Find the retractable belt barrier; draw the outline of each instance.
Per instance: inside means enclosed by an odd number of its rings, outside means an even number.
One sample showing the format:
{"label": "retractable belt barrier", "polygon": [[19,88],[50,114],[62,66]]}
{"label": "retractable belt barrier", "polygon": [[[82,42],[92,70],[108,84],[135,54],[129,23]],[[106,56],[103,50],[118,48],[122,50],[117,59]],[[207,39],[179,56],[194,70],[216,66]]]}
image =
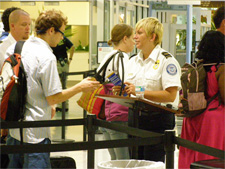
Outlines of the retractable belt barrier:
{"label": "retractable belt barrier", "polygon": [[[174,168],[174,158],[175,144],[203,153],[220,158],[220,159],[224,159],[225,151],[224,151],[207,146],[195,143],[175,136],[175,130],[168,130],[163,134],[151,132],[132,127],[128,127],[118,124],[113,124],[109,122],[101,120],[96,119],[96,115],[86,115],[83,119],[68,119],[44,121],[39,121],[7,122],[0,122],[1,129],[20,128],[27,128],[48,127],[61,126],[63,127],[68,126],[83,125],[86,130],[87,127],[88,137],[88,142],[80,142],[60,144],[41,145],[37,144],[27,145],[13,145],[15,146],[0,145],[1,154],[2,153],[6,154],[17,153],[54,152],[69,151],[87,150],[87,165],[89,169],[94,168],[94,150],[99,149],[119,147],[134,147],[142,145],[147,145],[164,144],[164,148],[166,153],[166,168],[170,169]],[[135,138],[105,141],[95,141],[95,132],[98,127],[102,127],[126,133],[132,136],[135,136]],[[81,74],[81,72],[75,73],[66,73],[70,75],[74,75]],[[86,77],[90,75],[87,73],[82,72]]]}

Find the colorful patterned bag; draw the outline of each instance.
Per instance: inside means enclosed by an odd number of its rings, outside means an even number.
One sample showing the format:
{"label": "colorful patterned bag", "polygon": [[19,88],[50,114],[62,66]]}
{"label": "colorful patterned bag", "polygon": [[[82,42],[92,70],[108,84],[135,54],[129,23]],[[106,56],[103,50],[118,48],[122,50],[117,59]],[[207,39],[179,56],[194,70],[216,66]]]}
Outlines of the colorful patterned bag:
{"label": "colorful patterned bag", "polygon": [[101,84],[99,88],[98,88],[92,92],[89,92],[83,93],[79,100],[77,101],[78,105],[88,112],[97,116],[97,118],[104,119],[105,119],[104,112],[104,100],[100,98],[95,97],[96,94],[105,94],[104,88],[102,84]]}

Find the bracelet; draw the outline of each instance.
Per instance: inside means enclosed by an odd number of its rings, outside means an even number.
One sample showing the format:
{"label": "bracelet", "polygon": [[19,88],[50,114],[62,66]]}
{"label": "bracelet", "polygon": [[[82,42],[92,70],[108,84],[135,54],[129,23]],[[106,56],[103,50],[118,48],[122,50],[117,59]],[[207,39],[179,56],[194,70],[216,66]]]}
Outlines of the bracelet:
{"label": "bracelet", "polygon": [[144,93],[140,94],[136,94],[136,98],[140,99],[144,99]]}

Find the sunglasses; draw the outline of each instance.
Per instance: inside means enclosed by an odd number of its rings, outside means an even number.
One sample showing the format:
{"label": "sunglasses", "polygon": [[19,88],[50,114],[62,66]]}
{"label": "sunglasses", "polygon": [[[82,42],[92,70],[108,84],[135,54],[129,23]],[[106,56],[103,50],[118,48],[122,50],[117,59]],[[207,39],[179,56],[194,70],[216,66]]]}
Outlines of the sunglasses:
{"label": "sunglasses", "polygon": [[64,35],[64,33],[58,29],[56,29],[56,31],[61,33],[62,35],[63,37]]}

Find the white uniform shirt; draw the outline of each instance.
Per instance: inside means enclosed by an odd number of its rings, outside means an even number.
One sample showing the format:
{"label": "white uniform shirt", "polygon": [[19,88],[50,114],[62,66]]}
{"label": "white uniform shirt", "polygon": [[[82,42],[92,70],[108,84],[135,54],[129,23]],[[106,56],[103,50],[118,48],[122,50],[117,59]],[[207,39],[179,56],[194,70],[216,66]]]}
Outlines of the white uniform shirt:
{"label": "white uniform shirt", "polygon": [[7,38],[3,40],[3,41],[0,45],[0,71],[1,69],[3,64],[6,58],[5,57],[6,52],[9,47],[14,43],[16,42],[16,41],[10,33]]}
{"label": "white uniform shirt", "polygon": [[[25,70],[27,74],[27,91],[28,89],[27,97],[25,117],[25,121],[50,120],[51,118],[51,106],[47,103],[46,97],[56,94],[62,91],[62,88],[57,69],[57,65],[56,58],[52,52],[52,50],[48,44],[43,40],[39,38],[35,37],[31,37],[31,38],[27,40],[24,44],[21,55],[22,56],[22,60]],[[46,138],[50,138],[50,127],[44,127],[42,128],[27,128],[23,130],[23,134],[24,142],[33,143],[38,143],[42,141]],[[14,139],[20,140],[19,129],[10,129],[10,134]],[[15,45],[13,45],[8,49],[7,53],[13,53]]]}
{"label": "white uniform shirt", "polygon": [[[113,64],[113,58],[111,61],[108,65],[106,71],[105,75],[105,79],[106,81],[106,77],[113,72],[117,71],[118,70],[119,70],[119,74],[122,81],[122,69],[121,60],[119,60],[119,66],[117,69],[117,63],[119,54],[117,54],[114,61],[114,67]],[[100,69],[111,56],[117,52],[117,50],[113,50],[104,57],[97,70],[98,72]],[[123,52],[123,56],[124,56],[123,60],[124,68],[124,80],[125,78],[125,77],[126,73],[125,75],[127,68],[127,64],[129,60],[129,57],[127,53]]]}
{"label": "white uniform shirt", "polygon": [[[139,52],[138,55],[130,59],[128,66],[129,68],[127,72],[126,79],[128,81],[134,81],[140,79],[142,79],[145,84],[145,89],[151,91],[156,91],[165,90],[166,88],[173,87],[178,87],[177,96],[174,102],[172,103],[164,103],[167,104],[171,104],[174,106],[172,107],[177,107],[179,102],[179,91],[181,88],[181,80],[180,82],[181,71],[180,66],[176,59],[171,55],[173,57],[168,57],[167,58],[168,54],[165,50],[163,50],[158,44],[151,53],[147,59],[143,60],[143,56],[142,52]],[[162,53],[164,53],[163,52],[167,53],[165,57]]]}

